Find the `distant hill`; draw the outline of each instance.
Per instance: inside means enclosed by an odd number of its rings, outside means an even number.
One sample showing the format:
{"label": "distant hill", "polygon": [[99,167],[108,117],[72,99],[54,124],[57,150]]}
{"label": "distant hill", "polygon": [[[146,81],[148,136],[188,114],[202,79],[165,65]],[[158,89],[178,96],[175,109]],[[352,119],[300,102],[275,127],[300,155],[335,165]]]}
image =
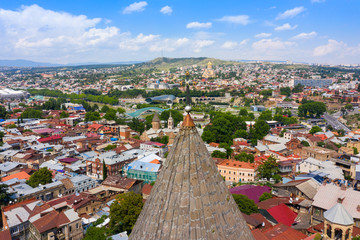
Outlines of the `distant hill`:
{"label": "distant hill", "polygon": [[0,66],[5,67],[55,67],[62,66],[59,64],[44,63],[31,61],[30,60],[16,59],[18,60],[0,60]]}
{"label": "distant hill", "polygon": [[227,61],[217,59],[213,58],[200,57],[198,58],[168,58],[162,57],[146,62],[137,64],[136,66],[142,68],[156,68],[164,70],[167,69],[194,65],[205,66],[210,61],[213,65],[230,64],[242,64],[241,62]]}

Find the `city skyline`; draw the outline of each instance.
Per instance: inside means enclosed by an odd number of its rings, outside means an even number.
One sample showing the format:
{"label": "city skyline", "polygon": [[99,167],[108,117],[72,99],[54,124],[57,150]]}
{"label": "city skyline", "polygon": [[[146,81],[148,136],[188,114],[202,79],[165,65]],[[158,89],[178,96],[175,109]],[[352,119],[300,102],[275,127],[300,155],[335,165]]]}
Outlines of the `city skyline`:
{"label": "city skyline", "polygon": [[360,64],[360,34],[357,30],[356,11],[359,7],[360,3],[355,1],[308,0],[304,1],[234,1],[218,2],[198,1],[194,2],[186,1],[108,1],[101,3],[94,1],[63,1],[59,2],[14,0],[0,3],[0,58],[9,60],[20,59],[61,64],[88,62],[144,61],[159,57],[212,57],[228,60],[267,60],[303,62],[327,64]]}

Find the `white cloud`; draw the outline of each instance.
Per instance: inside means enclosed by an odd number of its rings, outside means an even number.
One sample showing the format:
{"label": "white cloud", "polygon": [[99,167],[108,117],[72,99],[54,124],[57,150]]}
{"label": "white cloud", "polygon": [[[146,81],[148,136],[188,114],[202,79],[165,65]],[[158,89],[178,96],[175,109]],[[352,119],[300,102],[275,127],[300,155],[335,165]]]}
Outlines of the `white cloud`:
{"label": "white cloud", "polygon": [[[58,49],[63,48],[66,50],[70,48],[76,48],[79,50],[87,46],[91,46],[104,43],[114,37],[119,35],[119,29],[115,27],[96,28],[96,25],[101,22],[101,18],[90,19],[83,15],[76,16],[66,13],[53,11],[44,9],[36,5],[22,7],[17,11],[0,9],[0,35],[2,35],[3,44],[9,44],[6,48],[20,51],[26,48],[39,48],[44,47],[49,48],[53,47]],[[34,16],[42,16],[40,17],[32,17]]]}
{"label": "white cloud", "polygon": [[271,33],[261,33],[256,35],[255,34],[255,38],[267,38],[271,36],[273,34]]}
{"label": "white cloud", "polygon": [[293,40],[309,39],[313,38],[313,37],[317,36],[317,33],[313,31],[314,32],[306,33],[301,33],[291,38]]}
{"label": "white cloud", "polygon": [[135,2],[126,7],[123,11],[123,14],[129,14],[135,12],[141,12],[145,10],[145,7],[149,4],[145,1],[141,1],[139,2]]}
{"label": "white cloud", "polygon": [[328,44],[319,46],[314,49],[313,55],[317,57],[322,56],[324,56],[338,51],[342,51],[345,52],[347,47],[347,45],[343,42],[339,42],[335,40],[329,39],[328,42]]}
{"label": "white cloud", "polygon": [[161,8],[160,12],[166,15],[171,15],[173,11],[171,7],[169,6],[163,6],[165,7]]}
{"label": "white cloud", "polygon": [[221,48],[228,49],[233,49],[238,46],[238,43],[233,41],[226,41],[221,47]]}
{"label": "white cloud", "polygon": [[158,52],[163,51],[168,52],[172,52],[176,50],[181,47],[188,45],[190,41],[188,38],[181,38],[177,39],[166,39],[154,42],[153,44],[149,46],[149,51],[152,52]]}
{"label": "white cloud", "polygon": [[159,40],[160,36],[151,34],[147,35],[141,33],[135,38],[129,38],[124,40],[120,42],[119,47],[122,49],[126,50],[137,51],[148,45],[146,44],[149,44]]}
{"label": "white cloud", "polygon": [[214,44],[216,42],[212,40],[195,40],[193,43],[193,51],[197,53],[200,52],[201,52],[202,48],[210,46]]}
{"label": "white cloud", "polygon": [[293,42],[286,41],[282,41],[275,39],[262,39],[258,41],[253,43],[252,46],[253,49],[261,51],[276,50],[282,50],[295,45],[295,43]]}
{"label": "white cloud", "polygon": [[305,8],[301,6],[302,7],[296,7],[292,9],[286,10],[285,12],[281,13],[280,12],[276,18],[277,20],[284,19],[292,18],[301,13],[305,11],[306,10]]}
{"label": "white cloud", "polygon": [[218,20],[218,21],[231,23],[244,25],[248,25],[250,22],[249,16],[247,15],[238,15],[236,16],[225,16],[219,19]]}
{"label": "white cloud", "polygon": [[197,22],[191,22],[187,24],[186,27],[186,28],[190,29],[191,28],[210,28],[212,27],[212,23],[210,22],[203,23]]}
{"label": "white cloud", "polygon": [[295,29],[299,26],[297,25],[291,26],[289,23],[286,23],[282,25],[275,28],[276,31],[293,30]]}
{"label": "white cloud", "polygon": [[220,46],[221,48],[226,49],[233,49],[239,46],[245,45],[247,44],[249,40],[247,39],[243,40],[241,42],[229,41],[224,42],[223,45]]}

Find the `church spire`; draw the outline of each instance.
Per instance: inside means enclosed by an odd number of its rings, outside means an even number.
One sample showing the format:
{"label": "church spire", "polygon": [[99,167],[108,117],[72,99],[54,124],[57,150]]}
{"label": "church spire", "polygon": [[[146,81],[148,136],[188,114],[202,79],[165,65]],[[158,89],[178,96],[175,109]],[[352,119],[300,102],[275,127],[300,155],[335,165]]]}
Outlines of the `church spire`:
{"label": "church spire", "polygon": [[250,239],[254,239],[237,206],[218,171],[216,166],[199,134],[189,113],[192,108],[186,107],[187,112],[180,130],[175,139],[167,160],[164,165],[137,221],[129,238],[131,240],[140,240],[145,239],[149,240],[186,239],[208,239],[206,240],[225,239],[229,240],[236,239],[245,240]]}

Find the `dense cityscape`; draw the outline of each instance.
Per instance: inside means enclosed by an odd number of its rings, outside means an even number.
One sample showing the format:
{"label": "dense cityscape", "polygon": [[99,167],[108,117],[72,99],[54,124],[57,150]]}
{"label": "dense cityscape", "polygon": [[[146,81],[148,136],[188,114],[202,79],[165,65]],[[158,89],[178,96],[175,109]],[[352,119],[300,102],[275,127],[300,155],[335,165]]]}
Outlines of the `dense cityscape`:
{"label": "dense cityscape", "polygon": [[[164,175],[159,181],[158,176],[174,162],[179,155],[170,151],[188,151],[178,140],[190,120],[183,119],[189,114],[191,122],[201,138],[192,141],[202,141],[216,170],[212,175],[220,174],[225,185],[241,212],[245,226],[256,239],[272,239],[282,236],[288,239],[314,239],[325,232],[339,236],[355,236],[360,232],[358,212],[360,195],[357,184],[360,179],[360,144],[359,80],[360,68],[345,66],[321,66],[288,63],[254,62],[245,63],[203,58],[177,59],[159,58],[152,61],[129,65],[32,68],[5,67],[0,73],[1,121],[1,135],[2,139],[0,157],[2,220],[2,239],[63,239],[126,239],[136,227],[135,223],[155,184],[165,185]],[[337,215],[328,215],[333,211],[340,211],[347,222],[338,222]],[[331,231],[336,227],[343,230]]]}

